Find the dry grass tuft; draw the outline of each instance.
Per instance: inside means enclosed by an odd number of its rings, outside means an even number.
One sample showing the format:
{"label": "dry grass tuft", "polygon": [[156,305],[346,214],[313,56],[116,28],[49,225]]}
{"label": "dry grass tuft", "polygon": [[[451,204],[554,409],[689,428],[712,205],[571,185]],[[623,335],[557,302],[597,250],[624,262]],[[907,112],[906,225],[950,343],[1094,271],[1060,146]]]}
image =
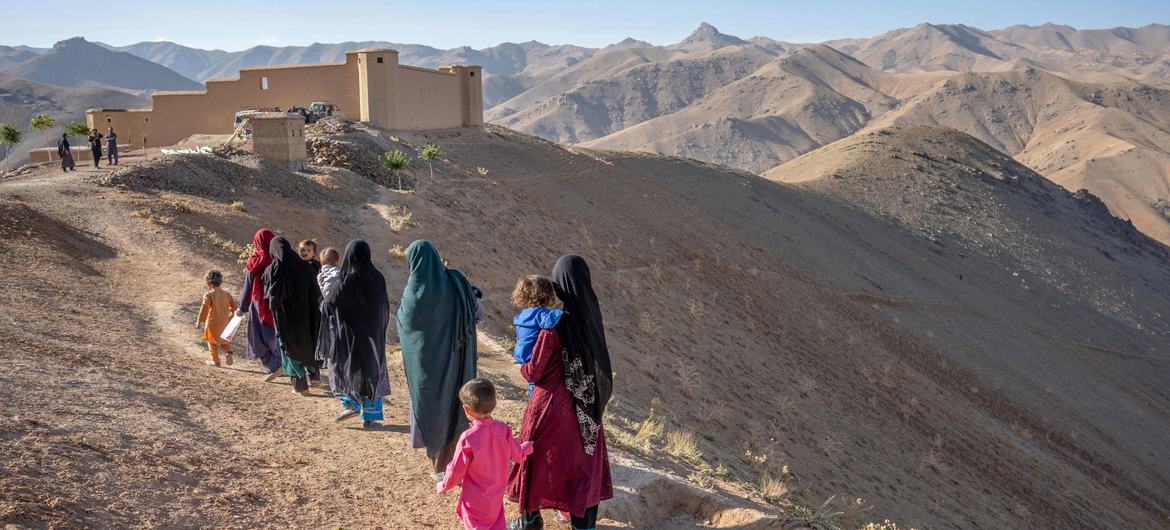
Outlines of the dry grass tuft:
{"label": "dry grass tuft", "polygon": [[245,212],[246,210],[245,204],[241,201],[234,201],[228,205],[230,209],[239,212]]}
{"label": "dry grass tuft", "polygon": [[780,474],[774,474],[770,472],[765,472],[761,477],[759,485],[759,492],[767,501],[776,502],[783,500],[792,493],[785,468]]}
{"label": "dry grass tuft", "polygon": [[668,454],[682,460],[693,462],[699,462],[702,458],[702,454],[699,449],[693,431],[681,430],[673,430],[667,433],[665,448]]}
{"label": "dry grass tuft", "polygon": [[176,214],[184,214],[192,212],[189,201],[185,200],[176,200],[171,203],[171,205]]}
{"label": "dry grass tuft", "polygon": [[900,528],[897,524],[887,519],[880,523],[871,522],[859,528],[861,530],[916,530],[913,528]]}
{"label": "dry grass tuft", "polygon": [[649,450],[653,441],[661,435],[664,429],[664,424],[662,419],[655,416],[653,412],[639,424],[631,441],[631,446],[641,449]]}
{"label": "dry grass tuft", "polygon": [[233,255],[246,261],[247,256],[251,255],[254,248],[251,243],[245,246],[235,242],[203,227],[199,227],[196,232],[205,238],[217,247]]}
{"label": "dry grass tuft", "polygon": [[389,250],[390,256],[396,259],[404,260],[406,256],[405,253],[405,249],[399,244],[394,244]]}
{"label": "dry grass tuft", "polygon": [[398,213],[392,214],[388,217],[387,221],[389,229],[395,234],[399,233],[406,228],[411,225],[412,213],[407,211],[403,208]]}

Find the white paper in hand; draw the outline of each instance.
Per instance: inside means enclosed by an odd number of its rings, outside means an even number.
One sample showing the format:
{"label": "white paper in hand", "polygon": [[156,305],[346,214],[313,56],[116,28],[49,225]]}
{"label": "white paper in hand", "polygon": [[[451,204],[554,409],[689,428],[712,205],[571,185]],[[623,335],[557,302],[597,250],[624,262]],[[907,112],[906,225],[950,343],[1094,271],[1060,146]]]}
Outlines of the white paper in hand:
{"label": "white paper in hand", "polygon": [[232,342],[237,331],[244,317],[240,315],[233,315],[233,317],[225,327],[220,338],[228,342]]}

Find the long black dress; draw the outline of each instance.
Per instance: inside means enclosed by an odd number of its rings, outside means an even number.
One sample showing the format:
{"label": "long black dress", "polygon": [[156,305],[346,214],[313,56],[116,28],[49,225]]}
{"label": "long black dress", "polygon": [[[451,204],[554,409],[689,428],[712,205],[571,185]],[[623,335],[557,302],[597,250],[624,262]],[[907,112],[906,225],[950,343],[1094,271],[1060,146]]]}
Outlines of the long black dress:
{"label": "long black dress", "polygon": [[265,291],[274,319],[277,337],[282,356],[282,368],[292,379],[295,391],[302,392],[308,389],[308,374],[320,365],[314,356],[320,323],[320,307],[321,295],[312,266],[301,258],[292,248],[288,240],[282,236],[272,240],[270,247],[272,262],[265,271],[263,278]]}
{"label": "long black dress", "polygon": [[381,420],[381,399],[390,393],[384,342],[391,312],[384,277],[373,264],[370,247],[365,241],[357,240],[349,242],[343,259],[338,287],[323,303],[324,319],[329,327],[321,336],[330,343],[321,346],[330,366],[332,390],[345,406],[363,411],[363,419],[370,421]]}

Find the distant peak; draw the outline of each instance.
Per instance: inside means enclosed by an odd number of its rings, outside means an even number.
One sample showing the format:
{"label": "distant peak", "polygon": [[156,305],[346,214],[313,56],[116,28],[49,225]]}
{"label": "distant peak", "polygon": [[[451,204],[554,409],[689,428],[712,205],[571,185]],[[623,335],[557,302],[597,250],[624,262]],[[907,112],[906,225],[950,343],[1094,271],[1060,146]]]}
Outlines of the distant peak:
{"label": "distant peak", "polygon": [[60,47],[80,45],[85,45],[90,44],[84,37],[79,36],[67,39],[57,42],[54,46],[54,48]]}
{"label": "distant peak", "polygon": [[684,44],[711,43],[722,46],[724,45],[743,44],[746,42],[736,37],[721,33],[717,28],[707,22],[703,22],[694,32],[683,41]]}

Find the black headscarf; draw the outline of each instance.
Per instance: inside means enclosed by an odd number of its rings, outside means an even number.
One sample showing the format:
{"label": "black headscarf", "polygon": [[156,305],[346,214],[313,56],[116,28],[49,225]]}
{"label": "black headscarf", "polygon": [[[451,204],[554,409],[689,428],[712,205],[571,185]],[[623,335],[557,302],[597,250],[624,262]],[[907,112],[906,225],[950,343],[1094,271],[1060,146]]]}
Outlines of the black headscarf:
{"label": "black headscarf", "polygon": [[263,277],[266,298],[273,314],[279,343],[285,355],[301,363],[316,364],[314,354],[320,323],[320,292],[312,266],[299,257],[286,238],[282,236],[273,239],[268,249],[273,262],[265,269]]}
{"label": "black headscarf", "polygon": [[363,240],[350,241],[345,250],[338,287],[323,303],[330,329],[329,339],[333,342],[327,353],[333,375],[331,379],[334,393],[359,400],[372,399],[389,395],[390,389],[386,366],[385,341],[390,312],[390,307],[384,277],[373,264],[370,246]]}
{"label": "black headscarf", "polygon": [[556,330],[563,345],[562,352],[566,385],[573,396],[583,443],[587,454],[593,454],[605,408],[612,394],[613,376],[599,304],[592,286],[589,268],[584,258],[576,255],[566,255],[559,258],[551,274],[557,296],[563,302],[565,314],[558,323]]}

